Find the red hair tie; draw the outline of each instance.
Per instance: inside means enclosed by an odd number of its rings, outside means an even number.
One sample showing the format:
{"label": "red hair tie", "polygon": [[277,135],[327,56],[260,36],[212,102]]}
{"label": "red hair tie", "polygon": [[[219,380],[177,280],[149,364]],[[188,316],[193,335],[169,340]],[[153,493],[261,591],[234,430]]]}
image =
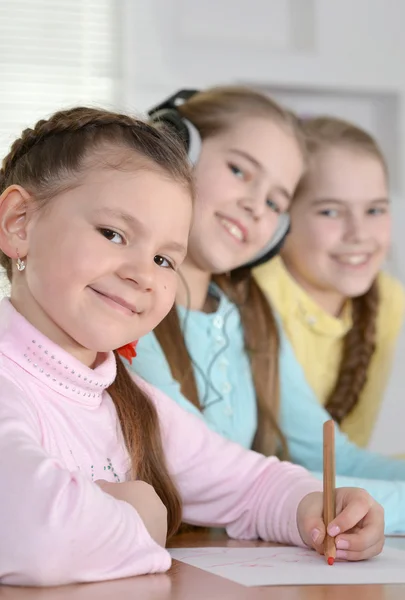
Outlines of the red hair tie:
{"label": "red hair tie", "polygon": [[132,359],[136,357],[137,355],[136,351],[136,347],[138,342],[138,340],[135,341],[127,344],[117,349],[118,354],[123,357],[132,365]]}

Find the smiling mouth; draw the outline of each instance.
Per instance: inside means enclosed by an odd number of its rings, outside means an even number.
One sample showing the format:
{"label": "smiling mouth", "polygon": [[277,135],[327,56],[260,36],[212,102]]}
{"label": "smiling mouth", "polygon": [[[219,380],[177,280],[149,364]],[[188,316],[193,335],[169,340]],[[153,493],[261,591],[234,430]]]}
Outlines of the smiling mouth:
{"label": "smiling mouth", "polygon": [[358,267],[363,266],[368,263],[371,257],[371,254],[366,254],[357,254],[334,256],[334,260],[343,265]]}
{"label": "smiling mouth", "polygon": [[221,225],[234,239],[240,243],[245,243],[247,240],[247,235],[246,230],[242,229],[239,225],[232,220],[226,218],[222,216],[218,216],[219,221]]}
{"label": "smiling mouth", "polygon": [[94,288],[89,286],[89,289],[97,295],[99,299],[103,301],[111,307],[120,312],[127,315],[132,316],[135,314],[139,314],[135,306],[128,303],[120,297],[107,295],[98,290]]}

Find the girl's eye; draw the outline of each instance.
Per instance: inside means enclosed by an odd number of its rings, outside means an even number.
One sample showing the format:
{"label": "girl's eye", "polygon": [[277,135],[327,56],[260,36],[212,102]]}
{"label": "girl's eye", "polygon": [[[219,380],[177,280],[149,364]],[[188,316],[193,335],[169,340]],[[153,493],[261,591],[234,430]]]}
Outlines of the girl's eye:
{"label": "girl's eye", "polygon": [[99,230],[102,235],[107,239],[112,242],[116,244],[120,244],[124,243],[124,240],[122,235],[110,229],[104,228],[100,228]]}
{"label": "girl's eye", "polygon": [[268,207],[275,212],[279,214],[281,212],[280,209],[280,208],[277,203],[270,199],[266,199],[268,200],[266,202]]}
{"label": "girl's eye", "polygon": [[387,210],[386,208],[382,207],[373,207],[368,210],[367,213],[371,215],[377,215],[386,214]]}
{"label": "girl's eye", "polygon": [[339,215],[338,211],[335,209],[325,209],[319,212],[320,215],[332,218],[337,218]]}
{"label": "girl's eye", "polygon": [[229,163],[229,167],[232,173],[237,177],[241,179],[243,179],[245,178],[245,174],[240,168],[235,165],[231,163]]}
{"label": "girl's eye", "polygon": [[160,255],[156,255],[154,258],[154,262],[159,266],[163,267],[164,268],[170,268],[174,270],[174,266],[173,263],[166,258]]}

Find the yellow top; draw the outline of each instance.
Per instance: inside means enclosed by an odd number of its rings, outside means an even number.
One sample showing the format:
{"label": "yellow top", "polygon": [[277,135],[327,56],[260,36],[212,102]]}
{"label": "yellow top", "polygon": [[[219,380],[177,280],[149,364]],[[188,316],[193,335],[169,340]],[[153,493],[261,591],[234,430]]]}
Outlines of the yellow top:
{"label": "yellow top", "polygon": [[[294,349],[297,359],[303,367],[307,380],[321,403],[325,403],[336,382],[343,346],[343,339],[351,324],[351,306],[349,302],[346,306],[341,317],[337,318],[329,314],[322,308],[299,286],[286,269],[281,258],[277,257],[255,269],[255,278],[280,316],[284,330]],[[377,335],[376,350],[371,360],[368,378],[355,409],[342,421],[341,428],[353,442],[361,446],[367,445],[376,421],[389,375],[396,341],[402,324],[405,306],[405,292],[400,282],[383,271],[378,276],[380,296],[380,307],[377,319]]]}

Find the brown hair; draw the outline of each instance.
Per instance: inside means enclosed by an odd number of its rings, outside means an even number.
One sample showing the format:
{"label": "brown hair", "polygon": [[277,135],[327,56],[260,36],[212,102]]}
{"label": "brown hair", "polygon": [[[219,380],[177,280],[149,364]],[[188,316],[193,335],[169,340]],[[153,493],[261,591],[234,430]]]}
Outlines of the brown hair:
{"label": "brown hair", "polygon": [[[379,306],[379,291],[376,279],[369,290],[364,294],[352,300],[352,326],[345,336],[343,343],[343,352],[335,385],[326,402],[325,407],[336,422],[340,424],[343,420],[355,407],[366,382],[370,363],[376,346],[376,323]],[[388,179],[388,170],[384,156],[377,143],[370,134],[356,126],[341,119],[326,116],[305,120],[301,124],[307,144],[309,159],[309,168],[299,183],[293,202],[299,200],[299,195],[308,188],[314,157],[320,152],[332,147],[340,147],[376,158],[381,163]]]}
{"label": "brown hair", "polygon": [[[267,299],[252,276],[251,269],[237,269],[229,275],[217,275],[212,278],[238,307],[244,332],[245,346],[249,355],[258,406],[258,427],[253,446],[256,450],[268,455],[273,454],[277,450],[283,458],[288,456],[287,444],[278,424],[279,392],[278,365],[279,335],[276,321]],[[195,125],[203,139],[217,135],[231,127],[237,119],[252,117],[270,119],[296,138],[300,147],[304,152],[304,145],[294,115],[280,106],[265,95],[244,87],[218,87],[197,94],[178,107],[179,113]],[[174,306],[170,313],[155,329],[156,336],[165,354],[173,376],[181,385],[181,391],[198,409],[202,410],[190,357],[182,333],[176,309]]]}
{"label": "brown hair", "polygon": [[[4,158],[0,172],[0,195],[10,184],[18,184],[26,188],[34,197],[40,209],[61,191],[73,186],[80,176],[89,166],[87,159],[94,159],[103,154],[107,168],[120,168],[127,159],[136,158],[135,166],[125,168],[152,169],[174,180],[193,194],[192,178],[184,150],[178,142],[153,126],[128,116],[100,110],[81,107],[55,113],[50,119],[39,121],[33,129],[26,129],[13,144],[9,154]],[[177,529],[181,521],[181,502],[176,488],[169,475],[163,452],[157,413],[152,401],[133,381],[117,354],[117,377],[108,390],[115,404],[125,443],[131,459],[132,475],[152,485],[167,508],[168,514],[168,535],[172,535]],[[11,282],[12,276],[12,260],[0,251],[0,262],[5,268]],[[117,150],[125,151],[125,159],[122,154],[117,165]]]}

